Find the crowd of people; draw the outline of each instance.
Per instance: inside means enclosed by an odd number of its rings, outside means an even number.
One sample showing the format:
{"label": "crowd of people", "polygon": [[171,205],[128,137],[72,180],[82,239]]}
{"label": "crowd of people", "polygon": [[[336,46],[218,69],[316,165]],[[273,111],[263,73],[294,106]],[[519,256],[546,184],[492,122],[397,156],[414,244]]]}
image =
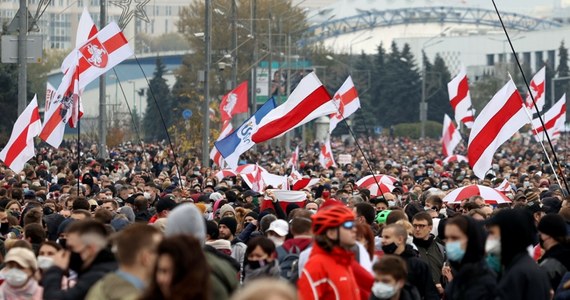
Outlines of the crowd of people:
{"label": "crowd of people", "polygon": [[[19,175],[0,164],[0,299],[273,299],[277,300],[322,299],[570,299],[570,207],[568,191],[563,183],[568,174],[564,162],[567,146],[562,140],[556,149],[562,166],[553,171],[539,147],[525,138],[506,143],[495,156],[493,167],[482,180],[474,176],[466,162],[443,163],[438,140],[414,140],[384,136],[360,138],[361,152],[353,141],[332,140],[333,154],[351,154],[352,162],[324,170],[318,163],[319,144],[302,145],[297,169],[303,176],[320,178],[319,183],[304,189],[306,200],[301,203],[282,203],[270,185],[261,193],[253,191],[239,175],[219,179],[215,175],[219,168],[202,166],[197,155],[176,153],[163,144],[125,144],[109,150],[109,159],[97,158],[97,147],[85,144],[78,148],[76,143],[65,143],[60,149],[42,148]],[[292,171],[287,162],[291,152],[268,143],[244,154],[241,163],[257,163],[273,174],[286,175]],[[497,205],[480,196],[470,196],[453,205],[442,200],[454,189],[475,184],[497,187],[508,179],[508,189],[502,189],[511,202]],[[389,175],[399,179],[391,191],[376,195],[356,184],[359,178],[373,173]]]}

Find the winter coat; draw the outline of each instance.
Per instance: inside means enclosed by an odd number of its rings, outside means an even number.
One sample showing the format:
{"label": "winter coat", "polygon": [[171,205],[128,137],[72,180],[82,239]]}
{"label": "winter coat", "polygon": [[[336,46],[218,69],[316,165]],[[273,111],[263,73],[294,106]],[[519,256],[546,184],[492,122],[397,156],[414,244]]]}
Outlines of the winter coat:
{"label": "winter coat", "polygon": [[531,300],[546,299],[550,299],[550,283],[547,275],[527,253],[523,252],[518,254],[512,259],[510,264],[505,268],[498,284],[499,299],[512,300],[521,300],[526,299]]}
{"label": "winter coat", "polygon": [[555,288],[559,285],[562,278],[570,269],[570,247],[562,244],[557,244],[545,252],[544,254],[538,262],[540,266],[546,273],[550,279],[551,287]]}
{"label": "winter coat", "polygon": [[485,261],[481,261],[479,262],[462,265],[459,270],[454,270],[454,276],[452,281],[446,286],[444,299],[448,300],[480,300],[493,299],[496,293],[495,293],[497,286],[495,274],[490,270]]}
{"label": "winter coat", "polygon": [[431,274],[434,284],[441,283],[442,269],[444,261],[446,260],[444,247],[442,245],[435,241],[435,236],[430,234],[429,240],[423,240],[414,238],[414,245],[416,245],[419,253],[419,258],[428,264],[430,268]]}
{"label": "winter coat", "polygon": [[10,286],[4,281],[0,286],[0,300],[42,300],[43,289],[38,283],[37,281],[32,279],[27,282],[23,287],[18,288],[14,288]]}
{"label": "winter coat", "polygon": [[101,299],[112,300],[134,300],[140,297],[142,291],[138,290],[135,286],[120,276],[115,272],[112,273],[108,274],[96,283],[89,291],[87,295],[86,300],[97,300]]}
{"label": "winter coat", "polygon": [[266,265],[258,268],[254,270],[248,263],[244,267],[244,276],[243,282],[246,283],[253,280],[263,278],[273,278],[277,279],[280,278],[280,269],[277,259]]}
{"label": "winter coat", "polygon": [[211,271],[210,272],[211,295],[210,299],[223,300],[227,300],[237,288],[239,283],[238,278],[238,272],[231,264],[210,251],[205,251],[206,260]]}
{"label": "winter coat", "polygon": [[351,251],[338,247],[333,248],[332,252],[327,252],[318,245],[314,244],[308,261],[305,265],[297,284],[299,300],[313,299],[356,300],[360,299],[360,291],[352,270],[351,266],[354,255]]}
{"label": "winter coat", "polygon": [[89,290],[96,282],[107,274],[117,269],[117,264],[113,255],[110,250],[104,249],[98,253],[95,259],[89,267],[80,271],[78,275],[76,284],[72,287],[66,290],[62,290],[61,284],[65,271],[56,266],[51,267],[45,271],[43,276],[42,285],[44,288],[44,299],[47,300],[72,300],[85,298]]}
{"label": "winter coat", "polygon": [[440,298],[432,278],[430,269],[427,263],[426,263],[419,258],[417,254],[410,245],[406,245],[406,249],[399,255],[407,262],[408,272],[408,281],[411,285],[415,286],[418,290],[423,299],[428,300],[439,300]]}
{"label": "winter coat", "polygon": [[560,284],[556,290],[554,300],[570,300],[570,287],[568,288],[564,288],[564,285],[568,282],[570,282],[570,272],[567,272],[562,279]]}

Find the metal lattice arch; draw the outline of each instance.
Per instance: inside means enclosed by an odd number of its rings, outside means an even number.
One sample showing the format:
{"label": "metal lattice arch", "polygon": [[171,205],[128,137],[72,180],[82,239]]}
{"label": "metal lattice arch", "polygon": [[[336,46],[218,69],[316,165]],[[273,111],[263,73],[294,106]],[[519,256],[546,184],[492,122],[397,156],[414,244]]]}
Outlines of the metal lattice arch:
{"label": "metal lattice arch", "polygon": [[[359,10],[360,14],[348,17],[328,21],[309,27],[306,33],[311,36],[299,41],[300,46],[311,44],[331,38],[364,30],[369,30],[380,27],[387,27],[401,25],[434,23],[459,24],[464,24],[491,27],[501,27],[500,22],[494,10],[478,8],[434,6],[435,7],[419,7],[385,10]],[[553,21],[536,18],[521,14],[513,13],[501,13],[502,17],[506,27],[511,30],[528,31],[540,30],[561,27],[561,23]]]}

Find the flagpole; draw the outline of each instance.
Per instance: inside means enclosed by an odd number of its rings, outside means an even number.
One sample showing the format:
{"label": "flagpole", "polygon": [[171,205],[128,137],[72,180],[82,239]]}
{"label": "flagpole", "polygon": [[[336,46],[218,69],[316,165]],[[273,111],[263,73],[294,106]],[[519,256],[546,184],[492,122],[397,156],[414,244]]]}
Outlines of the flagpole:
{"label": "flagpole", "polygon": [[[495,0],[492,0],[492,2],[500,22],[504,32],[508,41],[515,60],[518,66],[520,72],[522,76],[534,106],[537,112],[540,111],[539,110],[523,70],[509,35],[503,22],[502,18],[495,2]],[[555,161],[561,174],[566,189],[570,194],[570,188],[561,168],[560,163],[558,159],[551,140],[546,128],[544,121],[541,115],[539,113],[538,117],[545,132],[546,137],[550,147]],[[523,100],[523,106],[527,107]],[[547,157],[548,157],[548,153],[545,153]],[[557,172],[553,170],[553,174]],[[552,168],[555,167],[551,164]],[[531,122],[532,125],[532,119]]]}
{"label": "flagpole", "polygon": [[[77,137],[77,166],[78,170],[77,183],[77,195],[79,198],[81,189],[80,185],[81,171],[81,156],[80,135],[80,120],[79,116],[80,110],[80,104],[76,105],[77,113],[77,130],[78,128]],[[78,84],[77,82],[74,84]]]}

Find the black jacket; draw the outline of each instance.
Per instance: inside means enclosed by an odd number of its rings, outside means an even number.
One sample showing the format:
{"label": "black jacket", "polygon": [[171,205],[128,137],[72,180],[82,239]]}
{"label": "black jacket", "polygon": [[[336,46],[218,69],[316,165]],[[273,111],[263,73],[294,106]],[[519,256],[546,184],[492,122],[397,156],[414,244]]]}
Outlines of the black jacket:
{"label": "black jacket", "polygon": [[402,258],[406,261],[408,269],[408,281],[412,286],[416,287],[422,298],[422,299],[431,300],[429,299],[439,300],[440,298],[434,283],[433,282],[430,269],[427,263],[426,263],[419,258],[417,254],[410,245],[406,245],[406,248],[404,252],[400,254],[401,258]]}
{"label": "black jacket", "polygon": [[555,288],[559,285],[562,278],[569,269],[570,271],[570,247],[562,244],[557,244],[545,252],[539,262],[540,267],[546,272],[550,280],[551,287]]}
{"label": "black jacket", "polygon": [[445,300],[479,300],[494,299],[497,286],[495,274],[488,268],[485,261],[479,261],[481,262],[462,265],[459,270],[454,270],[454,279],[446,286],[445,295]]}
{"label": "black jacket", "polygon": [[[400,292],[400,296],[398,300],[420,300],[422,299],[417,289],[413,286],[408,283],[406,283]],[[372,300],[380,300],[382,299],[378,298],[372,293],[369,299]]]}
{"label": "black jacket", "polygon": [[518,254],[513,258],[508,266],[504,270],[499,282],[498,287],[499,299],[512,300],[521,300],[526,299],[531,300],[550,299],[550,283],[548,278],[544,271],[540,269],[538,265],[525,251]]}
{"label": "black jacket", "polygon": [[61,285],[65,270],[63,270],[58,267],[52,267],[45,271],[42,281],[42,286],[44,287],[43,298],[45,300],[67,300],[84,299],[86,296],[90,288],[100,279],[108,273],[117,270],[117,264],[113,255],[110,250],[105,249],[100,251],[92,264],[88,268],[81,271],[78,275],[76,284],[71,288],[66,290],[62,290]]}

